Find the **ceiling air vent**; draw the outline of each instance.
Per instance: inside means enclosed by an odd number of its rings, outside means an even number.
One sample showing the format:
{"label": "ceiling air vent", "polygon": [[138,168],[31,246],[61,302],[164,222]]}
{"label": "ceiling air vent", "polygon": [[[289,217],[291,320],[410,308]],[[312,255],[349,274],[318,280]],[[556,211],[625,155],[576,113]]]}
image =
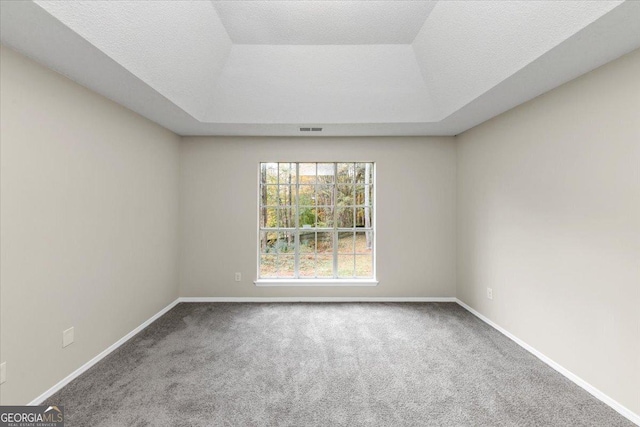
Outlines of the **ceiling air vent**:
{"label": "ceiling air vent", "polygon": [[320,127],[302,127],[298,129],[302,132],[310,132],[308,131],[315,132],[320,132],[324,129]]}

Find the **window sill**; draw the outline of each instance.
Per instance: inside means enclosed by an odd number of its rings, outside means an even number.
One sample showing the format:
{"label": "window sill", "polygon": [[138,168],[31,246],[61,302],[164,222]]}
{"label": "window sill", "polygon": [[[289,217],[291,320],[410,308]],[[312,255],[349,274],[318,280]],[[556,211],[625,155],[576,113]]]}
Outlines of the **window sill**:
{"label": "window sill", "polygon": [[377,286],[379,282],[374,279],[259,279],[253,282],[257,286],[262,286],[266,287],[271,286],[289,286],[293,287],[304,286],[310,287],[323,286],[346,287],[351,286]]}

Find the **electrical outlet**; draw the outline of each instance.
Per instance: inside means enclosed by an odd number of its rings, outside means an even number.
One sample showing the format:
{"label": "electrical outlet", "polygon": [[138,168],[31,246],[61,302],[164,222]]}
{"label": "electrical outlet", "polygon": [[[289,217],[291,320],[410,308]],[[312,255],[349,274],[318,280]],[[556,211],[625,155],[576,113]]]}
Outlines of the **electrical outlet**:
{"label": "electrical outlet", "polygon": [[492,288],[487,288],[487,298],[491,300],[493,299],[493,297]]}
{"label": "electrical outlet", "polygon": [[0,384],[6,382],[6,362],[4,362],[0,364]]}
{"label": "electrical outlet", "polygon": [[235,275],[235,280],[236,282],[240,282],[241,280],[241,274],[240,272],[236,272]]}
{"label": "electrical outlet", "polygon": [[63,334],[63,341],[62,346],[63,348],[68,346],[74,342],[74,327],[72,327],[62,332],[64,333]]}

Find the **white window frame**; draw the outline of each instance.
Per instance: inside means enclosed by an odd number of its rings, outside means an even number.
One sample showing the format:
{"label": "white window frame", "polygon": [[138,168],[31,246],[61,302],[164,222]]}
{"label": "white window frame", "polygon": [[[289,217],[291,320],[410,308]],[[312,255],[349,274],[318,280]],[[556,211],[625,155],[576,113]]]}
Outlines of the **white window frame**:
{"label": "white window frame", "polygon": [[[376,162],[370,161],[322,161],[318,160],[310,161],[260,161],[257,165],[257,236],[256,279],[253,283],[257,286],[378,286],[376,269],[377,265],[376,259],[377,253],[377,212],[376,208],[377,200],[377,170]],[[336,240],[340,231],[358,231],[355,227],[347,229],[338,228],[335,219],[332,229],[314,227],[315,232],[331,232],[333,236],[334,278],[260,278],[261,234],[262,230],[260,222],[261,208],[261,167],[262,163],[296,163],[296,196],[299,189],[299,170],[300,164],[309,163],[334,163],[334,176],[337,180],[337,163],[368,163],[372,165],[372,182],[373,190],[372,194],[373,200],[372,208],[374,213],[371,226],[368,230],[372,232],[372,278],[343,278],[335,277],[338,253],[338,248]],[[303,229],[299,226],[299,209],[296,210],[295,239],[295,275],[299,274],[299,230]],[[297,209],[299,201],[296,197],[296,205]],[[338,184],[334,181],[334,187]],[[336,201],[334,196],[334,207]],[[354,182],[354,187],[358,184]]]}

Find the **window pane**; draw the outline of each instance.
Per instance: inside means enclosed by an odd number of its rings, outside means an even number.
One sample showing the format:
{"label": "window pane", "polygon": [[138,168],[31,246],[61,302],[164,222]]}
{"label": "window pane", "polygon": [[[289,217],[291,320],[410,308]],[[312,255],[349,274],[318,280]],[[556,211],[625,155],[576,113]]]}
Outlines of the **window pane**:
{"label": "window pane", "polygon": [[315,192],[315,185],[300,185],[298,191],[298,205],[307,205],[311,206],[315,205],[315,201],[316,197]]}
{"label": "window pane", "polygon": [[363,163],[356,163],[355,168],[355,179],[356,183],[363,184],[365,183],[368,172],[370,177],[370,173],[369,171],[371,167],[371,164]]}
{"label": "window pane", "polygon": [[300,208],[299,223],[299,227],[304,229],[305,228],[311,228],[315,227],[316,215],[316,208],[309,206],[301,206]]}
{"label": "window pane", "polygon": [[373,208],[357,207],[356,210],[356,227],[365,227],[369,228],[372,227],[373,221]]}
{"label": "window pane", "polygon": [[317,252],[320,253],[329,254],[333,252],[333,232],[317,232]]}
{"label": "window pane", "polygon": [[295,259],[293,255],[279,255],[277,260],[278,270],[278,277],[294,277],[295,271]]}
{"label": "window pane", "polygon": [[334,163],[317,163],[317,183],[334,183]]}
{"label": "window pane", "polygon": [[316,235],[314,231],[309,231],[301,230],[299,231],[300,253],[315,253],[316,245]]}
{"label": "window pane", "polygon": [[336,204],[339,206],[349,206],[354,204],[354,189],[353,185],[337,185]]}
{"label": "window pane", "polygon": [[373,257],[372,253],[367,255],[356,255],[356,276],[359,277],[369,278],[373,277]]}
{"label": "window pane", "polygon": [[355,205],[365,205],[365,186],[363,185],[358,184],[355,188]]}
{"label": "window pane", "polygon": [[337,163],[337,183],[354,183],[354,163]]}
{"label": "window pane", "polygon": [[295,222],[296,208],[292,206],[285,206],[278,209],[278,228],[295,228]]}
{"label": "window pane", "polygon": [[260,243],[261,247],[260,251],[263,253],[275,253],[276,249],[277,237],[277,232],[260,232],[261,238]]}
{"label": "window pane", "polygon": [[361,232],[356,232],[355,245],[355,250],[356,254],[367,254],[372,252],[373,242],[373,232]]}
{"label": "window pane", "polygon": [[334,278],[333,269],[333,256],[323,255],[318,254],[316,264],[316,274],[318,278]]}
{"label": "window pane", "polygon": [[334,203],[334,184],[321,184],[316,186],[316,196],[315,194],[316,205],[321,206],[319,205],[326,206],[332,206]]}
{"label": "window pane", "polygon": [[354,232],[342,232],[338,234],[338,253],[349,254],[354,254]]}
{"label": "window pane", "polygon": [[333,228],[333,208],[329,207],[321,207],[317,209],[317,227],[329,228]]}
{"label": "window pane", "polygon": [[296,184],[296,163],[278,163],[279,169],[280,184],[290,184],[288,183]]}
{"label": "window pane", "polygon": [[278,253],[292,254],[295,253],[295,232],[278,232],[278,240],[276,245],[276,249]]}
{"label": "window pane", "polygon": [[299,274],[301,278],[311,278],[315,277],[315,254],[309,254],[305,253],[300,255],[299,262]]}
{"label": "window pane", "polygon": [[260,222],[261,226],[265,228],[278,228],[278,208],[261,208],[260,211],[260,217],[261,215]]}
{"label": "window pane", "polygon": [[277,184],[277,163],[261,163],[261,182],[268,184]]}
{"label": "window pane", "polygon": [[261,202],[260,202],[262,206],[276,206],[278,203],[278,186],[274,185],[263,185],[262,187]]}
{"label": "window pane", "polygon": [[338,277],[354,277],[354,255],[338,255]]}
{"label": "window pane", "polygon": [[354,210],[351,206],[346,208],[337,208],[337,228],[350,228],[354,226]]}
{"label": "window pane", "polygon": [[261,255],[260,260],[260,277],[275,277],[277,274],[277,255]]}
{"label": "window pane", "polygon": [[299,180],[300,184],[315,184],[316,180],[316,163],[300,163],[299,168]]}
{"label": "window pane", "polygon": [[294,205],[295,201],[294,199],[296,190],[295,185],[282,185],[282,184],[278,186],[278,197],[277,195],[278,204],[282,206],[287,205]]}

